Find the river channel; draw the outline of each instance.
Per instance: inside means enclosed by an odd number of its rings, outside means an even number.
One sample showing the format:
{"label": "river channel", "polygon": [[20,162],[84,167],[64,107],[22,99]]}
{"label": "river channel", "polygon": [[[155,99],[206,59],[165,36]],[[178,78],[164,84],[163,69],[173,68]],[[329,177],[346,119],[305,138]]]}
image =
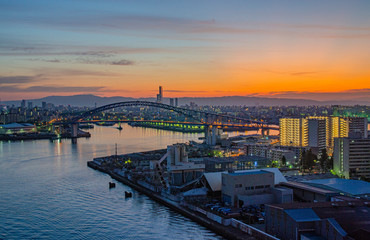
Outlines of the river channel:
{"label": "river channel", "polygon": [[[0,239],[175,239],[223,239],[204,227],[153,201],[146,196],[139,193],[120,183],[113,189],[108,189],[108,182],[112,180],[109,176],[87,167],[86,163],[96,157],[115,154],[115,143],[119,154],[159,149],[171,144],[196,140],[204,134],[179,133],[161,130],[131,127],[124,123],[122,132],[113,127],[96,126],[89,130],[91,138],[80,138],[74,145],[70,139],[64,139],[60,141],[38,140],[32,141],[0,142]],[[124,191],[133,191],[133,198],[124,199]]]}

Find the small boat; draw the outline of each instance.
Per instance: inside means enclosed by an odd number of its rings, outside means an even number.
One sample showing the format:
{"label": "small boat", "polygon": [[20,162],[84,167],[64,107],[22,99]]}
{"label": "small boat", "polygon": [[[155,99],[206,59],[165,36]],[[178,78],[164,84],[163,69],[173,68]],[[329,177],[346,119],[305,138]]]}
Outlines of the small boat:
{"label": "small boat", "polygon": [[126,198],[131,197],[132,197],[132,193],[130,192],[125,191],[125,196]]}
{"label": "small boat", "polygon": [[116,184],[113,182],[109,182],[109,188],[115,188]]}

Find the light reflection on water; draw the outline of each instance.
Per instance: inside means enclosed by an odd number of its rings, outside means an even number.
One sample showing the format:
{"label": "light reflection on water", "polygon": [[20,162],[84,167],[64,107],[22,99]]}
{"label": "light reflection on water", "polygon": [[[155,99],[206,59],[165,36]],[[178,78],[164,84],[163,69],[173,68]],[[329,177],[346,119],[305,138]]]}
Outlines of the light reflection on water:
{"label": "light reflection on water", "polygon": [[[153,129],[133,128],[124,124],[121,132],[113,127],[105,127],[97,126],[90,130],[92,137],[87,139],[79,139],[75,145],[68,139],[52,142],[48,140],[9,142],[0,142],[0,239],[175,239],[222,239],[216,234],[182,216],[155,202],[124,185],[119,183],[115,189],[108,189],[108,182],[113,180],[107,175],[91,169],[86,166],[86,162],[95,157],[115,154],[115,146],[117,142],[119,154],[163,148],[170,144],[192,140],[196,140],[203,134],[185,134]],[[125,199],[124,191],[133,191],[133,198]]]}

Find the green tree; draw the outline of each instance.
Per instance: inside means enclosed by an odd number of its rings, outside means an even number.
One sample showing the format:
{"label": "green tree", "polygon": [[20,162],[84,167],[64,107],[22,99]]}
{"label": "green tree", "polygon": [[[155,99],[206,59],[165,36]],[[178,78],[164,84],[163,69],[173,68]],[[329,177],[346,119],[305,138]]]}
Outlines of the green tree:
{"label": "green tree", "polygon": [[326,161],[325,168],[328,170],[333,169],[333,157],[328,157],[328,160]]}
{"label": "green tree", "polygon": [[314,154],[313,154],[311,149],[307,152],[303,152],[302,157],[302,167],[304,170],[308,169],[312,169],[312,168],[314,165],[314,160],[318,157]]}
{"label": "green tree", "polygon": [[328,161],[329,161],[329,157],[327,153],[327,150],[325,149],[324,148],[321,152],[320,161],[320,165],[321,167],[324,171],[325,172],[329,169],[327,168],[329,164]]}
{"label": "green tree", "polygon": [[281,160],[282,166],[286,166],[286,158],[284,155]]}

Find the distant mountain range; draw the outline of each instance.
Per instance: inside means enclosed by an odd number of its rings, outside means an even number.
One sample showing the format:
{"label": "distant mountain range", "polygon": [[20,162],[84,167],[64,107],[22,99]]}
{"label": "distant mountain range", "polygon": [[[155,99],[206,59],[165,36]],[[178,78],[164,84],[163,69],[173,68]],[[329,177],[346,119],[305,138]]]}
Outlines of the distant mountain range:
{"label": "distant mountain range", "polygon": [[[260,97],[234,96],[227,96],[223,97],[197,97],[193,98],[191,97],[179,98],[179,105],[189,105],[191,101],[199,105],[229,106],[235,105],[238,106],[304,106],[315,105],[319,106],[328,105],[370,105],[370,101],[363,100],[339,101],[320,101],[305,99],[272,98]],[[34,106],[41,106],[43,102],[51,103],[55,105],[76,106],[82,107],[83,106],[94,107],[95,105],[100,106],[112,103],[137,100],[148,101],[155,101],[155,98],[141,98],[119,97],[120,96],[112,97],[101,97],[93,95],[75,95],[71,96],[50,96],[38,99],[33,99],[25,100],[32,102]],[[16,101],[5,101],[1,104],[20,106],[21,100]],[[165,98],[163,102],[169,104],[169,98]]]}

